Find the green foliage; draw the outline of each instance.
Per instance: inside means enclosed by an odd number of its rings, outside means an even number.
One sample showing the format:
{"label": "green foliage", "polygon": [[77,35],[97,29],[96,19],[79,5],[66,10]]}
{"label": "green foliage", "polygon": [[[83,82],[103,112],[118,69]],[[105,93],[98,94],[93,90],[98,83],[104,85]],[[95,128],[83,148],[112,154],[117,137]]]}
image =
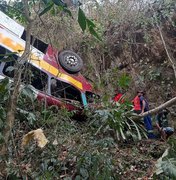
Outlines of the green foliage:
{"label": "green foliage", "polygon": [[[45,14],[50,11],[53,16],[54,14],[54,16],[58,14],[58,10],[59,10],[63,11],[67,13],[71,16],[72,16],[71,11],[67,8],[67,4],[60,0],[49,0],[45,1],[47,0],[42,0],[43,4],[44,3],[42,11],[39,13],[39,16],[41,16]],[[56,6],[57,8],[54,7]]]}
{"label": "green foliage", "polygon": [[161,80],[161,69],[159,68],[155,70],[151,70],[147,72],[146,76],[150,77],[149,78],[149,80],[153,81],[152,80],[154,81],[159,80]]}
{"label": "green foliage", "polygon": [[6,114],[7,103],[10,93],[9,88],[10,90],[10,86],[8,78],[4,78],[6,79],[1,80],[3,79],[0,80],[0,100],[1,98],[0,105],[0,144],[4,142],[4,138],[2,133],[5,126]]}
{"label": "green foliage", "polygon": [[53,8],[54,3],[52,2],[48,2],[50,3],[47,3],[45,8],[44,9],[44,10],[39,13],[39,16],[41,16],[45,14],[49,11],[52,9],[50,8]]}
{"label": "green foliage", "polygon": [[94,23],[92,22],[94,21],[92,21],[85,16],[85,14],[81,8],[79,8],[78,13],[78,22],[83,32],[86,30],[86,26],[87,27],[90,33],[91,34],[99,40],[101,40],[101,39],[95,30],[95,26],[96,27]]}
{"label": "green foliage", "polygon": [[[130,118],[134,114],[130,111],[132,107],[131,103],[126,102],[122,104],[117,103],[112,107],[107,108],[99,110],[96,111],[95,116],[94,118],[97,119],[97,122],[93,121],[94,122],[90,125],[96,126],[98,125],[99,127],[96,133],[96,134],[100,132],[101,131],[114,130],[117,140],[128,140],[132,138],[134,140],[141,140],[143,136],[146,137],[146,135],[145,131],[143,127],[139,122],[136,122]],[[99,126],[97,123],[99,120],[101,124]]]}
{"label": "green foliage", "polygon": [[79,159],[77,167],[78,172],[76,178],[74,178],[78,180],[85,179],[93,179],[96,177],[97,180],[101,180],[105,179],[110,180],[115,180],[114,173],[113,174],[114,167],[112,161],[112,157],[110,157],[106,154],[101,153],[97,152],[91,153],[85,152],[84,151]]}
{"label": "green foliage", "polygon": [[129,87],[131,81],[131,77],[130,76],[126,74],[122,74],[120,78],[119,76],[118,82],[118,86],[122,87],[120,88],[125,88],[125,89]]}
{"label": "green foliage", "polygon": [[175,138],[171,138],[168,143],[170,144],[170,148],[167,148],[163,154],[161,158],[159,158],[156,164],[156,175],[164,174],[167,177],[175,179],[176,177],[176,154],[175,156],[176,152],[176,140]]}
{"label": "green foliage", "polygon": [[154,26],[155,28],[157,24],[161,25],[160,24],[165,21],[171,22],[172,25],[174,25],[174,22],[172,22],[172,18],[173,14],[175,11],[175,1],[173,0],[162,1],[158,0],[159,1],[154,1],[156,2],[152,4],[154,5],[149,6],[142,11],[139,15],[136,22],[140,24],[142,28],[146,30],[149,26]]}
{"label": "green foliage", "polygon": [[65,7],[67,6],[67,4],[60,0],[51,0],[53,1],[55,5]]}
{"label": "green foliage", "polygon": [[[42,2],[42,7],[41,5],[39,11],[38,15],[41,16],[47,13],[48,12],[52,12],[52,15],[57,15],[58,13],[57,14],[58,9],[59,9],[67,13],[71,16],[73,16],[72,15],[71,11],[67,8],[67,4],[64,2],[60,0],[41,0],[35,1],[31,0],[30,2],[29,0],[29,7],[25,7],[29,9],[31,17],[32,15],[33,9],[37,2],[40,3]],[[19,20],[22,23],[26,23],[27,21],[27,20],[24,14],[24,3],[21,1],[14,1],[13,3],[13,7],[11,4],[3,4],[5,3],[0,4],[0,8],[9,16],[12,18]],[[85,16],[85,14],[81,8],[79,8],[78,13],[78,22],[83,32],[86,30],[86,26],[91,34],[99,40],[101,40],[95,29],[96,26],[95,25],[92,21]],[[2,9],[5,7],[7,7],[6,9]],[[53,7],[56,6],[57,8]]]}

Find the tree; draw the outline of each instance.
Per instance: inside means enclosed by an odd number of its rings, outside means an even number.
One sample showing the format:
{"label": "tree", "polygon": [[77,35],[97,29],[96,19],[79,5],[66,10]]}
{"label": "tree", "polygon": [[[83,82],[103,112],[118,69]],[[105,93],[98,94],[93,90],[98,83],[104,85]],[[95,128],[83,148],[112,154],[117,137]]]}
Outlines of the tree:
{"label": "tree", "polygon": [[[11,3],[7,4],[4,0],[0,5],[0,8],[6,12],[6,13],[15,18],[22,21],[26,24],[26,40],[25,49],[21,57],[19,57],[17,63],[16,63],[14,80],[13,85],[14,87],[10,97],[7,110],[7,114],[6,125],[3,132],[4,140],[4,144],[0,146],[0,155],[3,155],[7,153],[7,147],[9,138],[15,119],[15,115],[20,84],[21,84],[21,75],[24,69],[24,65],[25,61],[29,58],[30,52],[31,30],[35,19],[39,18],[51,10],[55,10],[55,8],[61,8],[63,12],[68,13],[71,17],[72,15],[70,11],[67,7],[67,4],[60,0],[22,0],[20,1],[15,1]],[[98,39],[100,39],[98,35],[94,29],[95,29],[95,25],[92,21],[87,18],[81,8],[79,8],[78,15],[78,21],[81,28],[84,32],[88,27],[89,32]]]}

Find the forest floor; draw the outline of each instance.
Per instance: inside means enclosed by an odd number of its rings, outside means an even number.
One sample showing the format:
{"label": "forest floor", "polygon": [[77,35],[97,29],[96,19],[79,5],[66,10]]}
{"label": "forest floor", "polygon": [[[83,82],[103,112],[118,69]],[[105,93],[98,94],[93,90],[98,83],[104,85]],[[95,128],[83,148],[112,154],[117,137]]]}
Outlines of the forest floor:
{"label": "forest floor", "polygon": [[155,139],[149,140],[142,140],[136,143],[134,143],[124,144],[117,149],[117,152],[115,156],[115,159],[117,167],[121,164],[127,168],[123,169],[123,167],[119,173],[119,179],[123,180],[128,179],[135,179],[137,178],[143,180],[152,179],[152,177],[154,173],[156,168],[155,165],[159,157],[161,157],[165,150],[167,146],[166,142],[162,141],[159,139]]}
{"label": "forest floor", "polygon": [[[152,179],[156,169],[156,162],[162,155],[169,146],[167,142],[161,141],[161,139],[143,139],[139,141],[132,141],[118,142],[106,132],[105,134],[100,133],[96,134],[97,129],[93,129],[88,122],[78,122],[70,120],[58,119],[60,117],[57,117],[57,123],[43,125],[43,130],[48,142],[46,146],[42,149],[38,147],[36,142],[32,141],[23,149],[21,149],[22,137],[31,130],[34,130],[41,127],[39,123],[31,126],[26,122],[17,122],[12,135],[14,140],[9,142],[9,150],[8,161],[6,161],[6,166],[4,166],[4,171],[0,173],[0,179],[10,178],[10,179],[17,178],[15,179],[26,178],[29,180],[38,179],[45,179],[49,180],[56,179],[70,180],[95,179],[112,179],[129,180],[133,179],[144,180]],[[172,136],[174,139],[175,135]],[[0,163],[2,162],[0,158]]]}

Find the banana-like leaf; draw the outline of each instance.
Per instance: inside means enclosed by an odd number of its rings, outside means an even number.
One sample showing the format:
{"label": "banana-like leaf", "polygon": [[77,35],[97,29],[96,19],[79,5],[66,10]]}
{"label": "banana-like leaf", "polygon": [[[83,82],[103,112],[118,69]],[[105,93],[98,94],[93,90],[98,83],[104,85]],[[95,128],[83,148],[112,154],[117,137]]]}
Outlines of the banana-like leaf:
{"label": "banana-like leaf", "polygon": [[78,15],[78,22],[83,32],[86,30],[86,17],[84,13],[81,8],[79,8]]}
{"label": "banana-like leaf", "polygon": [[130,118],[128,118],[133,124],[136,130],[138,135],[138,139],[141,140],[142,138],[141,134],[138,127],[134,121]]}
{"label": "banana-like leaf", "polygon": [[124,133],[121,127],[120,128],[120,133],[123,139],[126,140],[125,134]]}
{"label": "banana-like leaf", "polygon": [[130,125],[126,120],[125,122],[129,130],[131,130],[132,129]]}

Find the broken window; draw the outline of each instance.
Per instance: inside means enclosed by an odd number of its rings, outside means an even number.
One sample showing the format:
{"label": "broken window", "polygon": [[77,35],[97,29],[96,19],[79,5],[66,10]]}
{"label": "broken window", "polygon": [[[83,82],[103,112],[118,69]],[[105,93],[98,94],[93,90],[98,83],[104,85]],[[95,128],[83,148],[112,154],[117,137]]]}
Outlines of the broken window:
{"label": "broken window", "polygon": [[[32,86],[41,91],[46,91],[47,89],[48,75],[36,67],[28,63],[26,63],[25,66],[24,70],[23,70],[21,78],[23,83],[32,85]],[[14,78],[14,69],[15,61],[9,61],[11,62],[6,62],[4,67],[3,70],[3,74],[11,78]]]}
{"label": "broken window", "polygon": [[15,62],[18,58],[18,56],[14,54],[12,54],[6,57],[6,61],[9,61],[7,62],[6,62],[4,67],[3,70],[3,74],[11,78],[15,77],[14,76],[14,68]]}
{"label": "broken window", "polygon": [[93,103],[99,99],[100,99],[100,96],[94,93],[87,91],[86,91],[85,95],[86,93],[87,102],[89,103]]}
{"label": "broken window", "polygon": [[36,67],[28,63],[27,62],[24,73],[22,75],[22,80],[25,84],[29,84],[36,88],[37,89],[41,91],[46,91],[48,86],[47,87],[48,81],[48,75]]}
{"label": "broken window", "polygon": [[15,62],[13,61],[9,61],[11,62],[6,62],[4,67],[3,70],[3,74],[11,78],[15,77],[14,76],[14,66]]}
{"label": "broken window", "polygon": [[62,81],[58,80],[54,78],[51,78],[51,95],[52,95],[58,98],[62,98],[78,101],[82,103],[81,94],[81,92],[73,86],[69,84]]}
{"label": "broken window", "polygon": [[[38,39],[33,37],[32,35],[30,39],[30,44],[42,52],[45,53],[48,46],[48,44],[47,44],[42,41]],[[26,40],[26,31],[25,29],[21,37],[25,42]]]}

